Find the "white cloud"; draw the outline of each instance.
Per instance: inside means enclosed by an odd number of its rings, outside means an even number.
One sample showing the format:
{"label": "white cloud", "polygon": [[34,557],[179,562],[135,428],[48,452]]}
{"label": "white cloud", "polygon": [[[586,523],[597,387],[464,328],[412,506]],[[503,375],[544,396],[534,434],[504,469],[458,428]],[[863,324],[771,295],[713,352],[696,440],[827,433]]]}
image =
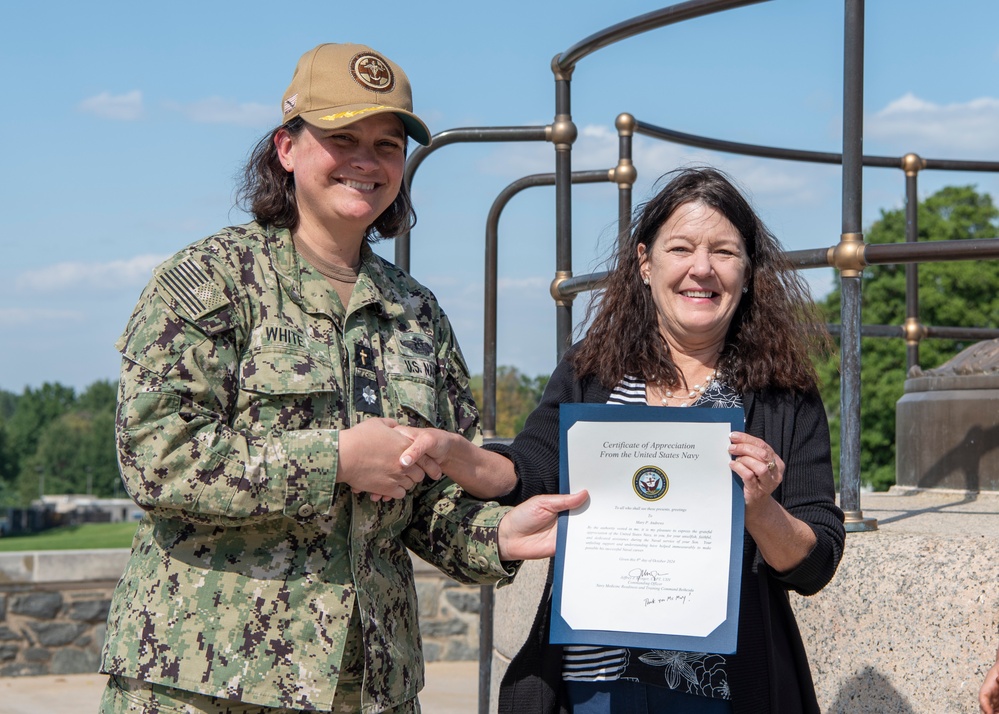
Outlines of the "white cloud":
{"label": "white cloud", "polygon": [[83,100],[78,105],[78,110],[103,118],[124,121],[134,121],[143,117],[144,113],[142,91],[135,90],[121,95],[113,95],[106,91]]}
{"label": "white cloud", "polygon": [[[170,110],[178,112],[195,123],[223,124],[254,127],[268,127],[281,122],[277,107],[250,102],[240,102],[220,97],[210,97],[201,100],[185,103],[170,101],[164,102],[163,106]],[[120,95],[113,95],[109,92],[104,92],[81,101],[77,106],[80,111],[103,118],[124,121],[135,121],[145,117],[145,110],[142,91],[134,90]]]}
{"label": "white cloud", "polygon": [[58,310],[42,308],[25,308],[15,307],[13,308],[0,308],[0,326],[9,327],[15,326],[60,323],[76,323],[84,317],[83,312],[64,310]]}
{"label": "white cloud", "polygon": [[888,142],[900,151],[929,152],[963,151],[972,150],[978,152],[999,150],[999,98],[983,97],[960,103],[942,105],[921,99],[910,92],[890,103],[867,120],[865,130],[868,137]]}
{"label": "white cloud", "polygon": [[277,107],[249,102],[240,102],[219,97],[211,97],[186,104],[174,102],[165,103],[166,108],[179,112],[192,121],[197,123],[224,124],[253,127],[261,126],[266,127],[280,124],[280,117]]}
{"label": "white cloud", "polygon": [[21,289],[51,292],[84,289],[105,291],[146,285],[150,278],[152,269],[169,256],[163,255],[141,255],[129,259],[112,261],[104,263],[62,262],[37,270],[23,272],[16,280],[16,286]]}

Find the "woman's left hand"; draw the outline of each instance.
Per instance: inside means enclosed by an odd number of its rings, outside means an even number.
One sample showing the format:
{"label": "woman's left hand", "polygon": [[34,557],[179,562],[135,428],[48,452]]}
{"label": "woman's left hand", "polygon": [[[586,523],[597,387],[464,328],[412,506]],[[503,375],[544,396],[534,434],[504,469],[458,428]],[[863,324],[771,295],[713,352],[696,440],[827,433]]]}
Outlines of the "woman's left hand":
{"label": "woman's left hand", "polygon": [[729,451],[734,457],[730,467],[743,481],[746,504],[747,508],[751,508],[762,500],[769,498],[782,481],[785,467],[784,462],[765,441],[742,432],[733,432],[730,436],[731,445]]}
{"label": "woman's left hand", "polygon": [[570,510],[582,506],[588,498],[588,492],[584,490],[571,494],[547,494],[531,497],[505,514],[499,523],[498,532],[499,553],[502,560],[507,561],[548,558],[555,554],[557,535],[557,518],[560,511]]}

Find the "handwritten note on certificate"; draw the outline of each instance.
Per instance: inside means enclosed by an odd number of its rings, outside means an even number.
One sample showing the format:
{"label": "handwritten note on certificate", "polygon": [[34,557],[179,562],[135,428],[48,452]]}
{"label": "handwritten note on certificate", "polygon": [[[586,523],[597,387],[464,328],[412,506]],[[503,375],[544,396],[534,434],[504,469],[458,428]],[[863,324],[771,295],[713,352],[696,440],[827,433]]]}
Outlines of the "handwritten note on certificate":
{"label": "handwritten note on certificate", "polygon": [[742,409],[673,409],[636,406],[575,404],[561,406],[561,484],[563,492],[588,490],[589,504],[560,518],[553,595],[552,642],[598,644],[727,653],[735,652],[742,553],[744,500],[730,466],[728,433],[745,428]]}

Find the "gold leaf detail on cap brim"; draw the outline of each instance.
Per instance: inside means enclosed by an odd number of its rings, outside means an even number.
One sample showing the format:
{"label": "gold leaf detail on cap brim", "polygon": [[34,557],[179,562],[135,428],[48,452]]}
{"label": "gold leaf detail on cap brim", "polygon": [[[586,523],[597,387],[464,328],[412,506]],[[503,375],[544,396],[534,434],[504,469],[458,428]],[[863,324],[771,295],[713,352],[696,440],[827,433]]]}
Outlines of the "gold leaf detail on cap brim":
{"label": "gold leaf detail on cap brim", "polygon": [[385,107],[372,107],[358,110],[354,110],[328,115],[320,117],[319,120],[326,121],[334,121],[343,118],[348,118],[373,111],[377,111]]}

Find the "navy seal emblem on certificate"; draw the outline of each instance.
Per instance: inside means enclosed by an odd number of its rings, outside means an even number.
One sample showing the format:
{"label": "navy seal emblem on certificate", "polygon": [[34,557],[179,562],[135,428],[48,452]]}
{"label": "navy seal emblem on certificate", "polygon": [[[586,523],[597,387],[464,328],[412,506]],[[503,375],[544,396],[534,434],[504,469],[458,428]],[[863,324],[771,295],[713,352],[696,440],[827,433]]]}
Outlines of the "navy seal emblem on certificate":
{"label": "navy seal emblem on certificate", "polygon": [[669,478],[663,470],[655,466],[645,466],[638,470],[633,477],[633,486],[637,495],[644,501],[657,501],[667,494],[669,487]]}

